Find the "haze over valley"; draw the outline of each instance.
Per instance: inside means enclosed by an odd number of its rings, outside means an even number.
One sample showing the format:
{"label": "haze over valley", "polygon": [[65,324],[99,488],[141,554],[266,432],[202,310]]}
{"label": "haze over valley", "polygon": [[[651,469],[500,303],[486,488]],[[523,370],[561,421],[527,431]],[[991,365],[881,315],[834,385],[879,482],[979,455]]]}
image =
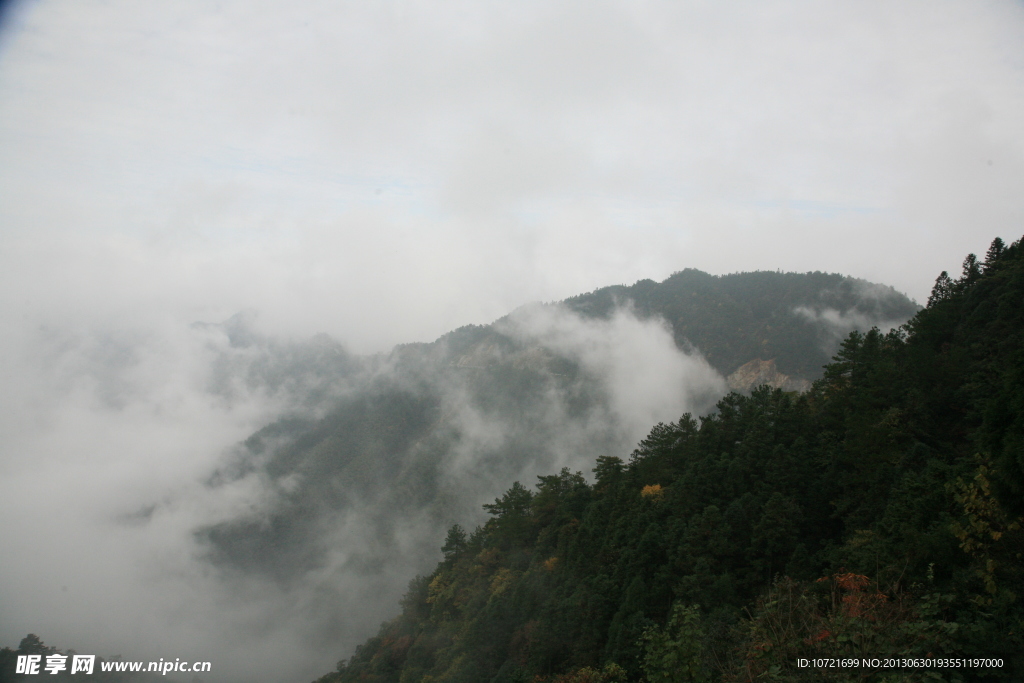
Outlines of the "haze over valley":
{"label": "haze over valley", "polygon": [[712,414],[730,389],[746,395],[763,383],[797,396],[809,390],[852,331],[899,329],[926,305],[940,270],[959,278],[966,253],[984,254],[996,234],[1012,242],[1024,226],[1024,7],[1019,3],[763,3],[730,9],[707,3],[479,3],[187,2],[154,4],[25,0],[0,3],[0,411],[0,649],[33,632],[55,647],[134,660],[180,657],[213,662],[209,681],[309,681],[331,670],[398,612],[412,578],[433,572],[452,524],[471,530],[491,518],[484,509],[518,480],[528,487],[566,467],[592,482],[598,456],[627,459],[656,424]]}

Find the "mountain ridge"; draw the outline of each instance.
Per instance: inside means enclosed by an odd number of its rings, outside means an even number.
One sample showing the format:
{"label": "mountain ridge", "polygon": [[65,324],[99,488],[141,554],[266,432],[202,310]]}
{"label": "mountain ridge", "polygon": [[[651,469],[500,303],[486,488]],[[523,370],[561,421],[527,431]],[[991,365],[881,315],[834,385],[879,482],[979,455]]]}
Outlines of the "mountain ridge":
{"label": "mountain ridge", "polygon": [[[1024,667],[1023,611],[1017,589],[1024,578],[1024,447],[1024,307],[1024,245],[995,240],[984,263],[969,255],[959,280],[941,273],[926,307],[901,329],[850,333],[808,394],[761,386],[748,395],[729,393],[709,415],[655,424],[627,459],[603,454],[591,460],[594,483],[568,468],[538,477],[535,489],[516,482],[485,508],[490,518],[469,532],[458,523],[450,527],[436,568],[410,582],[400,613],[316,683],[513,683],[742,682],[757,681],[1019,680]],[[966,658],[985,663],[981,669],[949,669]],[[756,361],[751,371],[775,370],[771,361]],[[856,670],[830,663],[856,662]]]}
{"label": "mountain ridge", "polygon": [[[487,325],[466,325],[428,342],[397,345],[389,352],[366,357],[350,356],[322,339],[308,352],[280,349],[248,370],[285,387],[310,387],[294,399],[295,410],[251,436],[209,481],[213,491],[248,481],[261,495],[249,512],[195,529],[195,537],[203,556],[219,569],[289,586],[317,582],[317,591],[330,593],[349,620],[321,631],[332,642],[359,642],[401,594],[406,577],[427,571],[437,555],[437,540],[454,521],[482,520],[480,507],[513,481],[562,467],[580,468],[596,454],[627,454],[654,422],[675,420],[682,412],[706,413],[727,390],[724,377],[753,358],[775,357],[779,371],[798,379],[813,379],[855,321],[884,324],[896,314],[912,315],[918,307],[894,290],[837,275],[762,273],[716,276],[688,269],[667,279],[599,289],[562,302],[525,305]],[[251,340],[244,330],[232,329],[235,340]],[[316,372],[317,358],[329,364],[322,375]],[[292,366],[303,381],[292,381]]]}

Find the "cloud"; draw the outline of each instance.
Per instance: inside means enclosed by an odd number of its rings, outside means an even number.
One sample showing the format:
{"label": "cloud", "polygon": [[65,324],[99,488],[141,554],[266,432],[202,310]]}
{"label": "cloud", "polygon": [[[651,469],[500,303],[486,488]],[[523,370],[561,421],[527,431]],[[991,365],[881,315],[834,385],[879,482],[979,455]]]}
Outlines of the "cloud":
{"label": "cloud", "polygon": [[[5,385],[27,390],[33,399],[13,415],[5,410],[3,475],[0,480],[4,518],[21,521],[4,528],[3,541],[6,556],[19,559],[5,564],[2,580],[6,587],[3,640],[14,644],[26,631],[38,632],[50,643],[105,655],[122,654],[127,658],[182,656],[237,664],[234,644],[211,630],[213,624],[230,632],[246,618],[244,602],[229,601],[211,574],[195,563],[189,540],[191,526],[211,516],[237,514],[254,493],[235,489],[216,499],[199,496],[197,485],[221,450],[238,441],[273,413],[270,402],[254,395],[229,402],[204,390],[203,372],[211,354],[192,334],[163,329],[160,338],[145,334],[82,335],[76,338],[45,330],[34,340],[34,348],[6,348],[3,370]],[[209,646],[216,636],[221,652]]]}
{"label": "cloud", "polygon": [[[1024,219],[1018,189],[1024,182],[1024,12],[1019,3],[758,3],[736,8],[712,3],[364,3],[231,1],[219,3],[25,2],[6,8],[0,31],[0,353],[0,504],[5,512],[3,586],[6,643],[37,629],[48,641],[80,648],[119,642],[129,658],[160,642],[190,656],[216,642],[215,667],[269,677],[322,672],[328,647],[314,636],[354,643],[378,615],[362,605],[391,606],[412,563],[386,564],[382,575],[353,548],[377,552],[365,515],[330,518],[334,541],[321,564],[285,586],[255,575],[229,575],[201,559],[194,529],[228,520],[258,519],[309,484],[299,473],[276,480],[258,468],[209,488],[210,477],[238,460],[237,443],[282,413],[308,411],[388,373],[388,360],[331,364],[337,347],[295,344],[323,331],[352,353],[386,353],[395,343],[426,342],[460,326],[494,320],[528,301],[554,301],[605,285],[665,277],[688,266],[719,274],[754,269],[840,272],[890,284],[924,302],[938,270],[955,272],[967,251],[982,252],[995,234],[1013,241]],[[536,405],[552,449],[506,477],[532,477],[540,466],[583,466],[600,443],[630,446],[654,421],[701,409],[720,384],[699,360],[675,352],[657,323],[639,323],[626,311],[606,322],[582,321],[549,308],[525,309],[502,324],[510,339],[545,350],[537,359],[568,358],[603,398],[580,414],[569,389],[551,389]],[[487,469],[505,450],[525,444],[460,382],[427,373],[461,439],[446,456],[438,516],[392,529],[385,558],[417,557],[438,545],[429,536],[471,488],[507,485]],[[843,311],[824,303],[801,312],[839,334],[873,312]],[[234,345],[224,327],[189,327],[196,321],[220,321],[252,309],[251,343]],[[358,568],[367,597],[340,614],[334,587]],[[327,378],[308,371],[307,361],[334,368]]]}
{"label": "cloud", "polygon": [[[830,353],[837,348],[840,341],[856,330],[863,332],[877,326],[884,333],[906,324],[906,309],[902,303],[902,297],[893,287],[857,279],[844,281],[843,288],[850,291],[823,291],[819,293],[820,304],[810,306],[800,306],[793,309],[794,314],[815,324],[819,343],[822,349]],[[852,294],[856,303],[843,306],[838,303]]]}
{"label": "cloud", "polygon": [[[626,454],[656,421],[676,419],[683,411],[704,412],[724,390],[723,380],[699,357],[678,351],[666,324],[619,310],[606,320],[585,320],[557,305],[523,307],[460,351],[445,341],[399,349],[389,357],[354,357],[327,337],[291,343],[262,334],[251,311],[214,323],[178,327],[158,317],[115,324],[41,327],[6,348],[2,369],[6,386],[26,388],[29,400],[5,415],[0,512],[10,521],[2,541],[11,561],[0,572],[0,583],[18,590],[7,594],[3,638],[13,643],[30,630],[59,646],[134,659],[182,656],[214,662],[214,680],[282,680],[322,673],[393,612],[409,578],[432,568],[446,527],[456,521],[470,526],[483,521],[480,507],[518,479],[526,482],[564,466],[589,471],[598,453]],[[251,433],[281,417],[312,426],[346,401],[373,401],[379,386],[390,386],[439,406],[419,436],[398,449],[387,472],[343,469],[351,445],[294,450],[294,438],[263,431],[259,449],[240,445]],[[534,387],[511,403],[496,380]],[[436,483],[436,497],[422,499],[424,472]],[[377,445],[352,441],[374,462]],[[405,420],[385,402],[386,418]],[[334,492],[347,481],[348,489],[340,500]],[[301,425],[297,434],[317,433]]]}
{"label": "cloud", "polygon": [[[6,153],[0,173],[7,266],[29,268],[29,281],[45,286],[53,263],[49,245],[76,241],[115,247],[76,266],[80,279],[102,284],[115,272],[148,297],[188,308],[218,307],[222,314],[255,307],[279,330],[326,331],[360,349],[382,350],[410,339],[427,340],[462,324],[492,319],[530,299],[553,300],[609,283],[666,276],[688,265],[719,273],[758,269],[841,272],[889,283],[923,301],[937,271],[954,269],[967,251],[982,251],[996,233],[1013,240],[1023,217],[1014,190],[1024,178],[1024,143],[1016,123],[1024,114],[1024,17],[1018,4],[861,3],[845,6],[783,1],[733,12],[707,4],[527,3],[513,9],[470,5],[339,7],[332,3],[231,3],[164,6],[24,4],[7,23],[0,61],[0,141]],[[80,288],[90,310],[105,308],[108,291]]]}
{"label": "cloud", "polygon": [[832,308],[815,309],[808,307],[796,307],[793,312],[797,315],[817,324],[819,331],[820,344],[822,348],[831,351],[836,348],[838,342],[846,337],[855,330],[865,331],[877,326],[882,332],[887,332],[904,324],[906,320],[897,318],[889,319],[881,319],[874,315],[853,309],[842,311]]}
{"label": "cloud", "polygon": [[640,320],[628,309],[619,308],[607,319],[584,319],[559,307],[534,305],[521,308],[503,322],[513,336],[529,341],[575,360],[601,380],[608,399],[608,416],[624,427],[633,443],[644,437],[654,423],[676,420],[683,412],[706,413],[725,392],[724,379],[695,351],[690,355],[679,350],[667,323],[662,320]]}

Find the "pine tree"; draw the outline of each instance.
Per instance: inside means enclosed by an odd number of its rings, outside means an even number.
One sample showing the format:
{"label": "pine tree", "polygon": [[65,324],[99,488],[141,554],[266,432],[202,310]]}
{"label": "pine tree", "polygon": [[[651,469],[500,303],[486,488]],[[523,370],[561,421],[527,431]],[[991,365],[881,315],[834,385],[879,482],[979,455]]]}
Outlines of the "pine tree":
{"label": "pine tree", "polygon": [[465,550],[467,545],[467,535],[462,526],[458,524],[454,524],[449,530],[442,551],[445,561],[455,562]]}
{"label": "pine tree", "polygon": [[960,282],[962,285],[967,286],[974,284],[981,276],[981,267],[974,253],[969,253],[965,259],[962,266],[963,270]]}
{"label": "pine tree", "polygon": [[953,282],[949,276],[947,271],[942,271],[937,278],[933,287],[927,303],[929,307],[938,302],[947,299],[953,291]]}
{"label": "pine tree", "polygon": [[1001,257],[1005,250],[1005,244],[1001,238],[996,237],[992,242],[986,253],[984,265],[985,270],[990,270]]}

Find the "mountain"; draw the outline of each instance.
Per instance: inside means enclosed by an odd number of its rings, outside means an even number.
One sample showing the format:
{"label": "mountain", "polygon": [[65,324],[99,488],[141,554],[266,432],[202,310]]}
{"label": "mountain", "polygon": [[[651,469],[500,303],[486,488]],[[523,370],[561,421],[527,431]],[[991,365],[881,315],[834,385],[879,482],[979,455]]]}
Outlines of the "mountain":
{"label": "mountain", "polygon": [[[323,539],[336,511],[374,508],[375,544],[395,534],[395,512],[429,516],[437,522],[452,522],[521,473],[540,471],[595,453],[625,453],[653,417],[671,418],[686,410],[704,413],[726,389],[700,357],[724,376],[760,358],[792,377],[796,387],[816,377],[844,334],[856,326],[896,326],[915,312],[916,306],[894,290],[835,274],[758,272],[719,276],[686,269],[659,284],[644,280],[631,287],[610,287],[554,305],[525,307],[490,326],[468,326],[430,343],[399,346],[388,356],[355,361],[325,341],[318,342],[320,363],[326,365],[338,396],[320,405],[327,415],[313,419],[300,411],[261,430],[246,442],[233,463],[210,482],[216,486],[257,469],[267,476],[276,497],[268,518],[233,520],[202,531],[212,557],[221,562],[286,578],[325,561]],[[670,355],[689,365],[663,377],[642,378],[648,387],[615,376],[646,371],[629,354],[643,352]],[[644,396],[622,395],[652,391],[662,380],[687,385],[670,387],[667,411],[645,410],[635,417],[623,403],[645,401]],[[231,321],[230,335],[244,344],[248,338],[241,321]],[[280,382],[282,373],[263,367],[263,374]],[[286,368],[301,378],[294,362]],[[315,359],[305,374],[315,375]]]}
{"label": "mountain", "polygon": [[798,379],[815,380],[843,337],[853,330],[899,326],[916,313],[919,307],[891,287],[835,274],[812,272],[800,274],[764,271],[715,276],[688,268],[659,283],[644,279],[631,286],[608,287],[564,301],[568,308],[585,316],[605,317],[624,304],[631,305],[641,318],[654,317],[668,321],[679,348],[696,347],[721,374],[728,375],[753,359],[776,360],[780,371]]}
{"label": "mountain", "polygon": [[[458,523],[450,528],[436,568],[411,582],[400,613],[317,683],[466,682],[605,683],[632,681],[747,681],[1020,680],[1024,673],[1024,611],[1019,594],[1024,570],[1024,246],[995,240],[983,262],[970,255],[958,280],[941,273],[926,307],[900,330],[852,332],[808,393],[761,387],[748,394],[730,393],[701,419],[689,414],[652,428],[626,461],[612,454],[591,458],[594,483],[568,468],[536,478],[535,488],[515,483],[485,508],[489,518],[469,533]],[[857,662],[857,668],[818,668],[821,657]],[[718,350],[719,367],[730,368],[729,354]]]}
{"label": "mountain", "polygon": [[751,361],[769,364],[797,388],[816,378],[847,332],[857,326],[889,328],[910,318],[919,307],[890,288],[834,274],[751,273],[717,276],[687,269],[663,281],[605,288],[555,304],[525,306],[490,325],[462,327],[430,343],[400,345],[388,354],[356,358],[325,337],[297,347],[278,346],[247,331],[244,318],[229,321],[229,336],[242,350],[255,349],[243,368],[225,368],[224,376],[272,384],[291,398],[292,411],[242,443],[207,485],[224,492],[256,489],[258,501],[241,513],[195,531],[206,557],[223,571],[312,589],[319,596],[324,640],[355,644],[371,631],[400,596],[409,576],[428,571],[438,557],[437,544],[452,523],[483,523],[482,506],[513,481],[560,468],[583,469],[597,455],[627,453],[654,423],[711,411],[727,390],[725,377]]}

